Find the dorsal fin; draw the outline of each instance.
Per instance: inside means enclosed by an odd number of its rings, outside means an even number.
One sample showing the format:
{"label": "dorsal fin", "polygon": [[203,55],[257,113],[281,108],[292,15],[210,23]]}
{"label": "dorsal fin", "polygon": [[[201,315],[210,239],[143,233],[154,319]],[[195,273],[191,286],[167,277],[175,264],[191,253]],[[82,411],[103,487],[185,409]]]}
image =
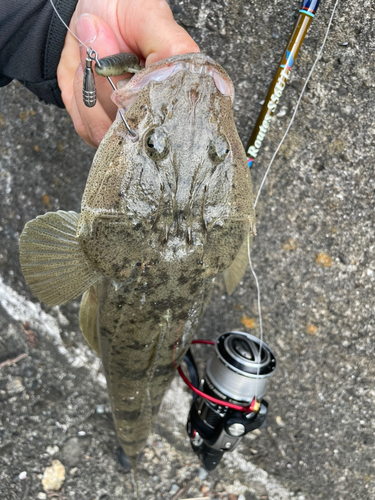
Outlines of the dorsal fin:
{"label": "dorsal fin", "polygon": [[59,212],[50,212],[27,223],[20,237],[19,245],[21,266],[26,282],[38,299],[50,306],[61,305],[79,296],[98,280],[102,276],[91,268],[81,247],[76,236],[76,230],[80,215],[74,212],[57,211]]}

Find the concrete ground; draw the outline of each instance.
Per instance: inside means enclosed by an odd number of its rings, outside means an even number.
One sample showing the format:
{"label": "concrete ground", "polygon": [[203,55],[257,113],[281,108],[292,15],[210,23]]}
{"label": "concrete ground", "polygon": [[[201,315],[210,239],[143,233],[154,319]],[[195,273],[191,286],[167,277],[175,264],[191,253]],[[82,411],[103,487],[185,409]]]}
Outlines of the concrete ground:
{"label": "concrete ground", "polygon": [[[257,232],[251,256],[260,281],[265,340],[275,351],[279,366],[268,388],[269,423],[266,429],[246,437],[236,453],[228,454],[216,471],[207,475],[192,452],[184,428],[191,395],[176,378],[165,399],[152,436],[146,448],[139,473],[142,499],[220,498],[226,500],[346,500],[375,498],[374,409],[375,395],[374,332],[374,301],[375,261],[374,213],[375,170],[374,163],[375,106],[374,33],[375,5],[370,1],[340,1],[325,49],[301,103],[297,118],[271,171],[257,209]],[[59,498],[82,500],[132,499],[131,477],[119,467],[114,454],[117,445],[105,385],[99,362],[85,345],[77,324],[79,300],[53,310],[38,303],[24,283],[18,260],[18,238],[26,222],[47,211],[80,209],[80,201],[94,152],[77,137],[65,111],[42,104],[17,82],[0,90],[0,336],[0,500],[46,499],[41,482],[43,471],[56,459],[65,466],[66,477]],[[202,49],[226,68],[236,87],[235,115],[241,138],[246,142],[293,25],[298,1],[268,2],[249,0],[170,0],[177,21],[189,31]],[[252,170],[255,190],[286,127],[301,88],[322,41],[333,6],[333,0],[322,2],[296,63],[263,148]],[[231,297],[227,296],[220,278],[196,337],[212,339],[222,332],[238,329],[258,334],[255,283],[249,272]],[[23,354],[28,356],[9,366],[5,362]]]}

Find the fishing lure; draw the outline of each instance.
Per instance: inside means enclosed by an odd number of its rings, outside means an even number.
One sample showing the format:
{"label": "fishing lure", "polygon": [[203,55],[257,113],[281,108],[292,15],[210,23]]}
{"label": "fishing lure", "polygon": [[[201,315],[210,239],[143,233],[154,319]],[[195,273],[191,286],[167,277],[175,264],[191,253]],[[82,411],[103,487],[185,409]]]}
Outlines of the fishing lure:
{"label": "fishing lure", "polygon": [[[95,70],[96,74],[106,77],[114,90],[117,90],[110,76],[119,76],[128,73],[136,73],[141,71],[139,58],[135,54],[127,53],[119,53],[99,59],[96,51],[88,47],[87,50],[87,55],[83,79],[83,87],[82,92],[84,104],[89,108],[95,106],[96,102],[96,88],[92,65],[93,61],[95,61]],[[132,130],[128,126],[124,118],[122,118],[129,132]]]}

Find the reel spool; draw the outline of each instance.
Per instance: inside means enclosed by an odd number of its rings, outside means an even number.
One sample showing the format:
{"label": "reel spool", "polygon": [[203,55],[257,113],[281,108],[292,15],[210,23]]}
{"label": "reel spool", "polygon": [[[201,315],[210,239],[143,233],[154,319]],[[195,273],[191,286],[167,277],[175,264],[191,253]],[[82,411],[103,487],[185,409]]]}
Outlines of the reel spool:
{"label": "reel spool", "polygon": [[[204,376],[197,387],[197,370],[190,349],[184,360],[187,364],[193,384],[189,382],[179,368],[180,375],[195,393],[195,398],[190,410],[187,425],[187,430],[193,450],[200,458],[205,468],[210,471],[215,468],[226,451],[233,451],[248,432],[265,426],[268,404],[263,398],[267,390],[269,376],[273,373],[276,367],[276,359],[270,348],[252,335],[242,332],[233,331],[222,334],[215,342],[208,342],[215,345],[215,352],[208,361],[205,369]],[[209,343],[206,341],[195,341],[195,343]]]}

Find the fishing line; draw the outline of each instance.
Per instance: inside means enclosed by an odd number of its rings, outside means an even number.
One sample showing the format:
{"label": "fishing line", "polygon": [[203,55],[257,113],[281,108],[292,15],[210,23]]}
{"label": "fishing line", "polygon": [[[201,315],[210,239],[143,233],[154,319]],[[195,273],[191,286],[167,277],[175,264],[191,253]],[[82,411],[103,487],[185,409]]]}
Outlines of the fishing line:
{"label": "fishing line", "polygon": [[[87,49],[87,53],[88,57],[86,60],[85,76],[88,69],[92,76],[91,63],[89,60],[94,60],[99,67],[101,66],[100,61],[98,58],[98,53],[79,39],[70,29],[61,16],[57,10],[52,0],[49,0],[56,14],[62,23],[73,37],[82,45]],[[89,88],[91,92],[94,99],[90,104],[90,97],[87,98],[87,92],[85,92],[85,77],[84,75],[83,85],[83,100],[86,105],[90,107],[94,106],[96,101],[96,92],[95,87],[94,78],[95,77],[91,76],[93,86],[93,89]],[[139,139],[138,134],[129,126],[121,109],[118,109],[121,118],[127,130],[131,136],[131,139],[133,142]],[[109,76],[105,76],[112,87],[112,89],[116,91],[117,89],[111,78]],[[89,65],[88,66],[87,61],[89,61]]]}
{"label": "fishing line", "polygon": [[56,14],[62,23],[74,38],[82,45],[88,50],[91,50],[91,48],[89,47],[76,36],[68,26],[62,18],[58,11],[57,10],[52,0],[49,0]]}
{"label": "fishing line", "polygon": [[261,191],[264,185],[270,169],[273,163],[275,158],[279,151],[293,123],[301,101],[307,85],[310,79],[318,61],[323,51],[330,29],[332,22],[339,0],[336,0],[330,19],[323,42],[317,56],[309,73],[306,80],[296,104],[294,111],[287,128],[267,168],[259,188],[257,194],[254,204],[254,208],[256,207]]}
{"label": "fishing line", "polygon": [[262,359],[263,335],[262,315],[261,312],[261,303],[260,288],[257,276],[252,265],[250,247],[250,233],[248,233],[247,242],[247,246],[249,265],[254,278],[256,283],[257,293],[258,319],[259,317],[259,332],[260,334],[259,339],[260,343],[259,350],[259,359],[257,369],[257,375],[255,389],[255,394],[257,394],[259,379],[261,359]]}
{"label": "fishing line", "polygon": [[[271,167],[285,139],[286,138],[293,123],[306,88],[309,81],[319,60],[322,53],[329,33],[339,0],[336,0],[332,12],[321,47],[313,64],[304,84],[298,99],[293,113],[286,130],[279,144],[272,157],[264,175],[258,190],[254,205],[254,209],[256,208],[260,195]],[[257,384],[259,379],[260,365],[263,341],[263,332],[261,308],[260,288],[257,276],[252,265],[250,245],[250,236],[248,233],[248,259],[250,268],[256,282],[257,294],[257,302],[259,322],[260,344],[260,358],[257,370]]]}

